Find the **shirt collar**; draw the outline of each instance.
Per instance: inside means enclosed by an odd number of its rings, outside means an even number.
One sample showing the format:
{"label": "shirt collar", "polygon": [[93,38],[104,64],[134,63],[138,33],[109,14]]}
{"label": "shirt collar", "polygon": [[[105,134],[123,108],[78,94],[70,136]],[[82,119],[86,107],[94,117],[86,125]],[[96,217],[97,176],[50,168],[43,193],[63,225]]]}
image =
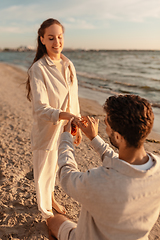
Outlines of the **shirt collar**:
{"label": "shirt collar", "polygon": [[[53,60],[47,55],[49,54],[45,54],[44,57],[46,61],[49,66],[55,66],[55,64]],[[70,61],[67,57],[62,54],[60,56],[63,61],[65,66],[68,67],[70,65]]]}
{"label": "shirt collar", "polygon": [[138,170],[132,167],[128,164],[123,161],[123,162],[119,159],[115,157],[116,158],[110,158],[106,156],[104,157],[103,162],[103,166],[107,168],[111,168],[124,175],[126,175],[132,177],[141,177],[148,176],[154,174],[154,172],[156,172],[159,167],[160,169],[160,157],[155,155],[151,153],[147,153],[152,157],[153,161],[153,166],[148,170]]}

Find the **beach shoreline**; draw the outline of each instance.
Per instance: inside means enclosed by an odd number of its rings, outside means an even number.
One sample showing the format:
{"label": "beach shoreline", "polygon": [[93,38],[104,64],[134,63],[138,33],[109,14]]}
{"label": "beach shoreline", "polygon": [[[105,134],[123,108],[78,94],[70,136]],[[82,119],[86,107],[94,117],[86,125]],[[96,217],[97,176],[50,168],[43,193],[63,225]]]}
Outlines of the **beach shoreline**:
{"label": "beach shoreline", "polygon": [[[0,120],[1,124],[0,129],[1,138],[0,145],[0,154],[1,158],[0,169],[0,193],[1,197],[0,202],[0,239],[48,239],[48,230],[46,224],[37,208],[36,197],[33,176],[32,154],[30,146],[30,133],[32,125],[32,111],[31,104],[26,100],[25,83],[27,76],[26,72],[19,68],[8,64],[0,63],[0,71],[1,75],[0,80]],[[107,143],[109,141],[105,132],[104,115],[105,117],[102,106],[104,102],[100,103],[96,100],[96,96],[91,99],[85,97],[85,91],[84,93],[81,88],[79,90],[81,114],[93,116],[100,119],[99,130],[99,134]],[[91,147],[88,139],[83,135],[82,143],[77,147],[75,149],[76,160],[80,171],[86,171],[87,169],[99,166],[101,162]],[[81,208],[80,204],[65,194],[60,185],[57,178],[55,189],[55,196],[58,202],[65,206],[67,212],[67,216],[74,221],[77,222]],[[146,150],[156,154],[160,155],[160,140],[154,131],[153,131],[145,143]],[[149,240],[160,239],[160,217],[152,230]]]}

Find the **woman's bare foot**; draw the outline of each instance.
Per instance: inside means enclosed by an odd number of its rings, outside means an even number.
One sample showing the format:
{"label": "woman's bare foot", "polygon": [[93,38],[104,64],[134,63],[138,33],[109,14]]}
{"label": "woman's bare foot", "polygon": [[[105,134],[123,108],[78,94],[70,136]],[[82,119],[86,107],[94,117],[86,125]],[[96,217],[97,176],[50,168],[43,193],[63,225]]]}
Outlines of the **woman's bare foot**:
{"label": "woman's bare foot", "polygon": [[54,197],[54,193],[52,193],[52,205],[53,209],[55,209],[58,213],[63,214],[67,213],[66,212],[66,211],[65,207],[61,205],[56,201]]}
{"label": "woman's bare foot", "polygon": [[54,199],[54,201],[52,201],[52,205],[53,209],[55,209],[58,213],[65,214],[66,212],[66,211],[65,207],[61,205]]}
{"label": "woman's bare foot", "polygon": [[[46,210],[48,211],[52,213],[53,213],[52,208],[51,210]],[[55,214],[53,214],[53,215],[54,215]]]}

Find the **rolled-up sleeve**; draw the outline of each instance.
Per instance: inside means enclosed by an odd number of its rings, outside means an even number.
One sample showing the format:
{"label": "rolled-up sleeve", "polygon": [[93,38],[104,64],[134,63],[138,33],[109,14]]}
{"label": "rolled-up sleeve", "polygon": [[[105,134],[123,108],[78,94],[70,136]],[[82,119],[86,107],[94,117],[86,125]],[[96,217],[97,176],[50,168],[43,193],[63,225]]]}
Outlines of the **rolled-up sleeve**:
{"label": "rolled-up sleeve", "polygon": [[46,121],[53,122],[53,124],[57,124],[59,121],[59,114],[61,111],[61,109],[56,109],[50,106],[49,103],[48,95],[47,90],[45,83],[45,78],[41,68],[37,66],[33,65],[35,66],[31,68],[29,72],[30,79],[30,83],[32,96],[33,105],[33,109],[38,118],[40,118]]}

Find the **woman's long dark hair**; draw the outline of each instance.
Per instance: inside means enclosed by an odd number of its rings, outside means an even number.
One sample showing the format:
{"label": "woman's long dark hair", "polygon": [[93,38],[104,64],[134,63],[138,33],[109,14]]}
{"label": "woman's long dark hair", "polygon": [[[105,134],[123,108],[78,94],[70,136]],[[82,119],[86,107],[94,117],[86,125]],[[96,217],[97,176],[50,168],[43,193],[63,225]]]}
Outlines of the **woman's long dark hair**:
{"label": "woman's long dark hair", "polygon": [[[43,22],[38,30],[37,44],[37,48],[35,57],[30,67],[37,61],[41,58],[46,54],[47,54],[47,51],[45,45],[42,44],[40,37],[44,37],[45,31],[45,29],[49,27],[54,24],[56,24],[62,27],[63,34],[64,32],[64,28],[63,26],[58,20],[50,18],[51,19],[48,19]],[[31,91],[29,75],[28,74],[28,78],[26,84],[27,94],[27,98],[30,102],[31,100]],[[71,81],[73,78],[73,74],[69,65],[69,69],[71,73]]]}

